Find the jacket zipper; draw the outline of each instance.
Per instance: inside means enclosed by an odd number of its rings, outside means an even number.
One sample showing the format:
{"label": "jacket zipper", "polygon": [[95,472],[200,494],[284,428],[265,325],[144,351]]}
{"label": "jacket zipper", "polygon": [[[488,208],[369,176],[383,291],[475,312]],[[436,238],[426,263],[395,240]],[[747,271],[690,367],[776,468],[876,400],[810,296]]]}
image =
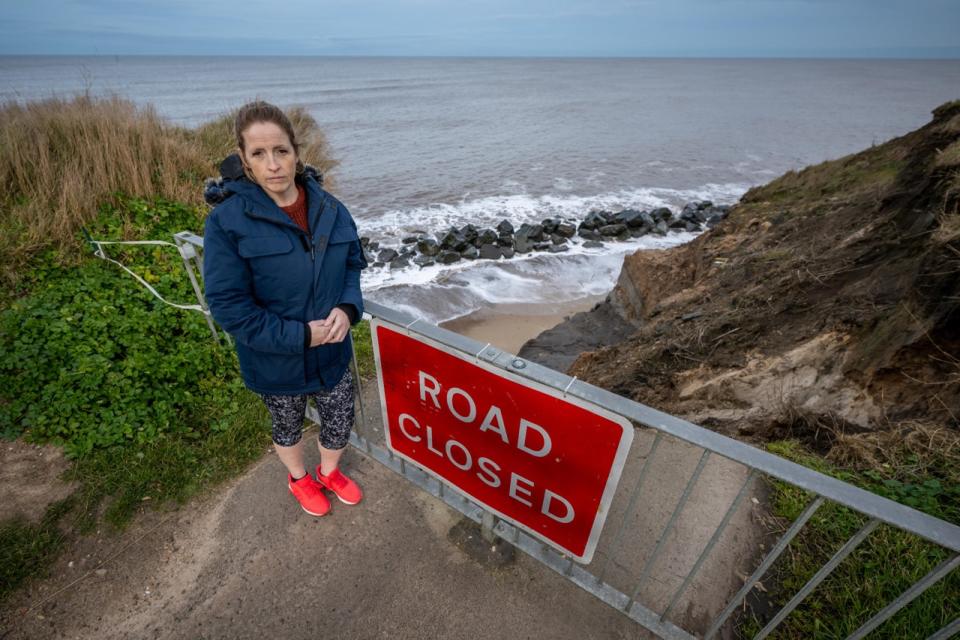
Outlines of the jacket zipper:
{"label": "jacket zipper", "polygon": [[[309,251],[311,255],[311,264],[314,265],[316,255],[314,242],[310,236],[298,225],[292,222],[289,224],[282,222],[270,217],[259,215],[251,211],[246,211],[246,214],[253,218],[263,220],[279,226],[285,226],[294,229],[298,234],[305,251]],[[308,359],[310,356],[310,348],[306,348],[303,357],[304,381],[306,381],[308,366]],[[315,315],[313,286],[311,286],[308,295],[308,307],[311,311],[311,315]],[[311,266],[311,284],[313,281],[313,266]]]}

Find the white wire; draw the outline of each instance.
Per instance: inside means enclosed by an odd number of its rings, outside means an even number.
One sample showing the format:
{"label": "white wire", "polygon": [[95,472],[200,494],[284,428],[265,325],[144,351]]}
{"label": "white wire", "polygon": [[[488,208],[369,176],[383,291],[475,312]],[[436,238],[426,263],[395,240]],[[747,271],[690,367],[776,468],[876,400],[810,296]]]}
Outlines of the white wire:
{"label": "white wire", "polygon": [[166,305],[183,310],[191,310],[200,312],[206,315],[210,315],[209,311],[197,304],[180,304],[171,302],[167,300],[161,295],[147,282],[137,274],[117,260],[107,257],[103,249],[103,245],[163,245],[175,247],[179,252],[179,247],[175,244],[169,242],[156,240],[146,241],[106,241],[90,240],[97,248],[95,254],[102,259],[117,265],[122,269],[131,275],[149,291],[153,295]]}

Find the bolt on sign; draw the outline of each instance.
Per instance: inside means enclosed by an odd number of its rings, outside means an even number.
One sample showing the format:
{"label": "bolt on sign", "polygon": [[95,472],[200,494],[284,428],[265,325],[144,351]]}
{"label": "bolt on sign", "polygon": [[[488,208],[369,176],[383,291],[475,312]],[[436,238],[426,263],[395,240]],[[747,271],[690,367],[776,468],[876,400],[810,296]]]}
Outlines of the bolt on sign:
{"label": "bolt on sign", "polygon": [[420,335],[410,335],[401,327],[375,318],[371,323],[387,446],[392,452],[433,475],[492,512],[580,562],[590,563],[633,437],[633,428],[628,420],[582,400],[478,360],[473,356]]}

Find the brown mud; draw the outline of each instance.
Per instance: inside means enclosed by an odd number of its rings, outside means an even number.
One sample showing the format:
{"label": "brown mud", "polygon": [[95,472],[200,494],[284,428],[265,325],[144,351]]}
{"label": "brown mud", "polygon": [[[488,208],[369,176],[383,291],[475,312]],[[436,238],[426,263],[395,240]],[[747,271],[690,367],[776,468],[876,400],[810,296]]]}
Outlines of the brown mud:
{"label": "brown mud", "polygon": [[[924,437],[955,443],[960,421],[960,100],[937,107],[932,121],[918,130],[856,154],[786,174],[768,184],[748,191],[723,222],[687,245],[662,251],[640,251],[626,258],[616,288],[593,312],[576,320],[582,325],[607,326],[612,313],[632,325],[628,336],[578,356],[567,372],[614,392],[739,438],[755,441],[793,437],[828,455],[841,440],[848,454],[852,442],[862,458],[881,454],[885,441]],[[535,352],[541,338],[526,344],[521,354]]]}

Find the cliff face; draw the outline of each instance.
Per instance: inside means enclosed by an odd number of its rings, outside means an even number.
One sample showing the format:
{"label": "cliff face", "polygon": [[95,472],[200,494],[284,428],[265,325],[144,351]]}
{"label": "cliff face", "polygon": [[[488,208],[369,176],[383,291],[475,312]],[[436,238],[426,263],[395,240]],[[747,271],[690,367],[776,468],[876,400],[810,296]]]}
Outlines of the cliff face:
{"label": "cliff face", "polygon": [[619,281],[606,302],[590,314],[615,312],[632,326],[632,332],[612,345],[580,354],[568,373],[625,396],[734,435],[766,437],[779,430],[808,427],[810,439],[829,446],[838,435],[886,430],[908,424],[960,428],[960,100],[937,107],[932,121],[916,131],[859,153],[787,174],[745,194],[724,222],[685,246],[663,251],[641,251],[625,258]]}

